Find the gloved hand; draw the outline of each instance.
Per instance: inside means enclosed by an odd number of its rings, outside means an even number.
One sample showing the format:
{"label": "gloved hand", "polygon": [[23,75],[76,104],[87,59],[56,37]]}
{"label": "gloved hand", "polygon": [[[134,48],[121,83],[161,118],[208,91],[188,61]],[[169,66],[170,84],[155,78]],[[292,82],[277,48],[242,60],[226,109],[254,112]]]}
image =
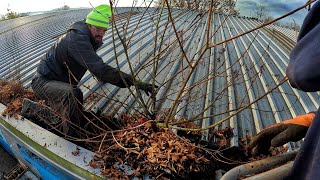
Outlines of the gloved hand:
{"label": "gloved hand", "polygon": [[262,131],[255,136],[253,138],[250,142],[247,147],[247,152],[251,152],[252,155],[256,155],[262,153],[267,153],[271,145],[273,147],[278,147],[290,141],[294,141],[295,142],[302,139],[305,136],[309,126],[310,126],[313,119],[315,115],[314,113],[309,113],[307,114],[301,115],[289,120],[286,120],[280,123],[278,123],[267,128],[262,130]]}
{"label": "gloved hand", "polygon": [[150,84],[140,81],[137,81],[136,84],[136,85],[138,88],[138,89],[142,90],[149,96],[151,94],[153,94],[158,87],[157,85],[155,85],[154,84],[154,89],[152,84]]}

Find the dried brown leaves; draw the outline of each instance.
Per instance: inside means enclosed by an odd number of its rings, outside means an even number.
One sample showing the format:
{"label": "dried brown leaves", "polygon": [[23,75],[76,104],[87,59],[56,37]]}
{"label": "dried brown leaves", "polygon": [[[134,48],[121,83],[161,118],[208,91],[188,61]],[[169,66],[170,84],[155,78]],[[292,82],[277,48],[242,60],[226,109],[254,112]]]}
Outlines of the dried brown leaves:
{"label": "dried brown leaves", "polygon": [[113,169],[113,163],[118,162],[128,165],[134,168],[135,170],[133,174],[126,175],[131,176],[138,176],[147,173],[155,177],[161,176],[176,177],[186,177],[191,172],[199,172],[204,166],[208,166],[210,162],[205,156],[205,152],[196,147],[187,139],[177,136],[169,129],[159,127],[158,132],[154,132],[151,126],[151,122],[145,124],[138,129],[130,130],[123,132],[114,133],[114,141],[109,144],[105,144],[101,151],[102,153],[98,153],[100,158],[94,158],[90,163],[90,167],[97,167],[96,165],[104,169],[104,172],[108,172],[105,168],[109,169]]}
{"label": "dried brown leaves", "polygon": [[13,116],[18,119],[18,114],[20,114],[22,103],[23,98],[27,98],[32,100],[36,99],[32,91],[30,90],[25,89],[20,82],[14,81],[15,82],[11,82],[4,80],[0,80],[0,103],[1,103],[7,106],[6,110],[2,113],[2,115],[6,115]]}
{"label": "dried brown leaves", "polygon": [[226,128],[218,130],[214,130],[213,133],[214,138],[216,143],[221,147],[223,148],[225,147],[229,147],[230,145],[230,141],[233,136],[233,128],[229,127],[226,127]]}

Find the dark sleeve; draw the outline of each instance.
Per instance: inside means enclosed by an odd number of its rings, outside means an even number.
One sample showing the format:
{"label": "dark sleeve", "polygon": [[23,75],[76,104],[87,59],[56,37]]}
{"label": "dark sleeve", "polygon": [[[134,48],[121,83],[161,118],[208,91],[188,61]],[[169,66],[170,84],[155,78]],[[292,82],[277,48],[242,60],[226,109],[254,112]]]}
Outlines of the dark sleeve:
{"label": "dark sleeve", "polygon": [[320,1],[318,1],[312,8],[306,17],[303,23],[301,30],[299,34],[298,41],[296,45],[292,51],[290,55],[290,61],[287,70],[287,75],[289,79],[290,84],[295,88],[308,92],[320,91],[320,47],[320,18],[319,14],[320,10]]}
{"label": "dark sleeve", "polygon": [[319,150],[320,148],[320,133],[319,129],[320,125],[320,117],[319,108],[314,118],[311,125],[308,130],[304,140],[299,150],[299,152],[295,159],[289,175],[286,179],[308,179],[312,180],[315,179],[319,179],[320,175],[320,160],[319,162],[320,156]]}
{"label": "dark sleeve", "polygon": [[86,36],[77,35],[76,38],[74,35],[68,48],[69,57],[70,56],[82,66],[84,67],[97,77],[101,82],[106,83],[110,83],[119,87],[123,88],[127,87],[126,86],[121,77],[121,75],[128,85],[129,86],[133,85],[133,83],[132,76],[123,72],[104,63],[101,57],[98,56],[94,50],[92,45],[89,40],[90,39],[86,39]]}

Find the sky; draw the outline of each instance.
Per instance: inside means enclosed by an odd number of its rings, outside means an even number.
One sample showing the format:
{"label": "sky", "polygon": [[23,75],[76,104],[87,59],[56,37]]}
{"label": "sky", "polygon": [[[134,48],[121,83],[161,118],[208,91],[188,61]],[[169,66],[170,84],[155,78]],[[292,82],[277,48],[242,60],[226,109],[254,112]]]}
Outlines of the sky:
{"label": "sky", "polygon": [[[44,11],[50,10],[61,7],[66,4],[72,8],[85,7],[91,7],[90,3],[94,6],[101,4],[108,4],[109,0],[0,0],[0,15],[4,15],[7,11],[7,8],[19,13],[27,12]],[[237,0],[236,8],[238,8],[241,14],[247,16],[254,16],[254,11],[259,3],[263,3],[267,8],[269,16],[278,17],[306,3],[307,0]],[[307,13],[307,10],[302,10],[286,19],[286,21],[293,21],[292,18],[300,25]],[[119,0],[117,6],[124,7],[131,7],[133,2],[137,1],[137,6],[141,6],[143,0],[123,0]],[[152,0],[147,0],[148,3]]]}
{"label": "sky", "polygon": [[[109,0],[0,0],[0,15],[3,15],[7,13],[8,8],[15,12],[22,13],[26,12],[45,11],[51,10],[57,8],[59,8],[65,5],[67,5],[71,7],[71,8],[86,7],[91,7],[90,3],[94,6],[96,6],[102,4],[109,4]],[[124,6],[131,7],[133,2],[133,1],[137,1],[137,6],[141,6],[142,0],[119,0],[117,6],[122,7],[126,7]],[[149,0],[146,1],[149,2]]]}
{"label": "sky", "polygon": [[[267,15],[272,17],[275,18],[285,14],[303,5],[308,1],[306,0],[237,0],[236,6],[240,11],[240,13],[246,16],[254,16],[254,13],[256,8],[259,4],[263,4],[267,9]],[[298,24],[302,24],[303,20],[305,17],[308,11],[304,9],[290,16],[285,19],[287,22],[289,21],[293,22],[293,18]]]}

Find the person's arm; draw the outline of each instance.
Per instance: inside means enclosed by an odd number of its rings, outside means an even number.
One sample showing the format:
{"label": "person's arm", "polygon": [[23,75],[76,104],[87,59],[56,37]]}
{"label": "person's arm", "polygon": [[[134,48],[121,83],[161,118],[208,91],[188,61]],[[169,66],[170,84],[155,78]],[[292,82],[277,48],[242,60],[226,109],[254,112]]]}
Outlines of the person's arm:
{"label": "person's arm", "polygon": [[295,142],[302,139],[305,135],[311,123],[315,116],[315,112],[310,112],[310,113],[298,116],[292,119],[286,120],[280,123],[278,123],[264,129],[255,136],[253,138],[250,142],[247,147],[248,152],[251,152],[251,154],[255,155],[268,152],[268,151],[271,146],[274,147],[282,146],[282,145],[291,141]]}
{"label": "person's arm", "polygon": [[72,43],[68,50],[70,56],[79,63],[79,64],[87,69],[97,77],[101,82],[106,83],[110,83],[117,86],[122,88],[129,87],[135,84],[139,89],[144,91],[148,95],[154,93],[154,89],[158,88],[158,86],[150,84],[140,81],[134,82],[134,78],[130,75],[123,72],[117,69],[105,64],[102,59],[102,58],[97,55],[88,39],[84,36],[78,35],[74,41],[71,41]]}
{"label": "person's arm", "polygon": [[[133,81],[132,76],[123,72],[104,63],[101,57],[98,56],[94,50],[93,47],[89,41],[86,36],[84,36],[78,35],[77,37],[73,37],[74,39],[75,40],[71,40],[71,44],[68,48],[68,52],[71,57],[75,60],[82,66],[88,70],[98,78],[101,82],[106,83],[110,83],[119,87],[124,88],[128,86],[129,87],[133,85]],[[124,78],[125,82],[121,79]]]}
{"label": "person's arm", "polygon": [[320,3],[316,3],[308,14],[304,21],[299,34],[298,41],[296,45],[292,51],[290,55],[290,59],[288,67],[286,72],[289,79],[290,84],[295,88],[299,89],[303,91],[310,92],[319,91],[320,89],[320,42],[320,18],[319,14],[320,10]]}

